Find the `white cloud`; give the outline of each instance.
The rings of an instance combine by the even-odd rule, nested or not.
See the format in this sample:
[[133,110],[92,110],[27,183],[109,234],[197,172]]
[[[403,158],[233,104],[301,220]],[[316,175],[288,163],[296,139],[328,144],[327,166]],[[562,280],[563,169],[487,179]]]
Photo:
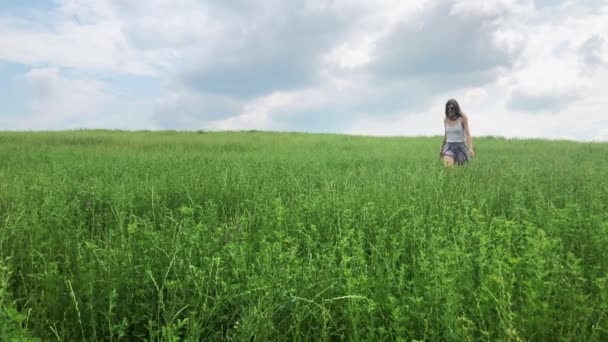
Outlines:
[[25,76],[27,83],[31,91],[32,98],[30,115],[26,120],[27,125],[36,128],[58,128],[74,119],[81,120],[92,114],[90,109],[96,107],[108,100],[108,96],[103,92],[101,83],[94,81],[70,80],[61,76],[58,70],[54,68],[31,69]]
[[[585,97],[576,102],[576,106],[569,107],[565,110],[557,112],[545,111],[531,115],[526,112],[508,109],[509,93],[505,91],[504,86],[497,83],[482,89],[478,88],[465,89],[455,92],[439,94],[435,96],[428,110],[417,112],[410,112],[404,111],[399,117],[388,120],[369,117],[354,120],[346,132],[353,134],[394,135],[443,135],[443,112],[444,104],[450,96],[461,100],[460,105],[469,117],[472,136],[504,136],[509,137],[563,139],[586,141],[608,141],[608,116],[604,111],[608,106],[608,102],[602,94],[604,89],[597,87],[593,88]],[[608,70],[604,70],[597,75],[598,83],[608,84]]]
[[[170,92],[199,96],[201,107],[193,111],[184,122],[197,122],[204,124],[207,111],[202,99],[210,96],[231,96],[248,104],[242,112],[217,120],[207,120],[209,127],[241,128],[248,123],[273,122],[273,127],[320,130],[323,124],[337,131],[348,125],[348,121],[364,116],[393,117],[404,108],[420,108],[428,104],[431,96],[438,91],[461,88],[464,84],[480,86],[493,80],[499,67],[509,65],[509,57],[518,51],[493,36],[493,32],[501,28],[502,23],[495,23],[495,14],[470,13],[463,11],[451,15],[449,6],[444,2],[421,1],[416,3],[385,1],[372,6],[363,2],[351,2],[322,14],[304,5],[307,12],[281,12],[276,9],[262,9],[274,14],[269,21],[259,20],[250,32],[247,23],[243,31],[235,36],[236,43],[222,43],[214,47],[216,58],[185,61],[185,73],[173,82]],[[277,93],[288,94],[295,100],[281,107],[260,105]],[[269,25],[282,15],[289,19],[289,25]],[[335,13],[338,9],[352,15],[347,24]],[[317,25],[309,34],[312,38],[295,35],[311,25]],[[453,21],[454,27],[442,28],[442,23]],[[173,112],[162,110],[158,113],[170,118]],[[487,25],[487,31],[478,31],[478,25]],[[332,18],[329,26],[326,18]]]
[[147,55],[130,46],[123,35],[121,22],[117,21],[112,9],[105,1],[85,1],[61,0],[57,9],[40,17],[32,18],[13,18],[0,16],[0,59],[35,66],[49,66],[145,75],[157,74],[157,64]]
[[595,87],[601,86],[596,76],[596,69],[601,68],[608,59],[608,51],[603,44],[608,38],[608,7],[574,17],[567,15],[577,9],[565,3],[563,11],[541,12],[535,13],[534,24],[519,27],[521,34],[525,30],[526,42],[525,47],[513,70],[501,80],[508,86],[511,97],[507,105],[514,110],[525,110],[533,112],[543,111],[554,112],[564,109],[573,102],[583,99]]
[[277,130],[281,128],[275,126],[274,122],[270,119],[270,114],[274,109],[283,107],[293,103],[292,95],[276,93],[256,100],[246,106],[240,114],[219,120],[213,120],[207,124],[207,128],[214,130],[247,130],[251,129],[262,130]]
[[180,89],[174,90],[169,90],[167,94],[156,101],[154,112],[154,117],[155,123],[161,127],[172,129],[194,129],[205,128],[208,122],[219,120],[223,118],[235,116],[240,113],[245,104],[242,101],[226,96],[198,93],[188,89]]
[[[233,0],[229,1],[169,0],[57,0],[55,10],[16,17],[0,16],[0,60],[25,64],[34,69],[25,76],[34,91],[29,122],[21,122],[28,128],[67,128],[76,125],[194,129],[278,129],[393,134],[438,134],[444,100],[455,96],[472,113],[476,134],[556,137],[562,135],[585,139],[605,136],[598,126],[605,103],[601,89],[608,86],[605,75],[608,64],[608,3],[595,0],[574,1],[540,0],[381,0],[374,2],[355,0],[336,1],[324,0]],[[117,94],[110,75],[149,75],[163,86],[156,98],[124,98]],[[111,116],[123,106],[143,112],[135,119],[131,116]],[[504,125],[495,125],[506,116],[510,121]],[[574,114],[586,116],[575,121]],[[65,75],[81,75],[80,79]]]
[[451,14],[468,14],[484,16],[490,16],[498,18],[504,17],[506,14],[519,16],[523,15],[525,16],[529,15],[534,6],[534,1],[530,0],[457,0],[452,2]]
[[57,68],[38,68],[31,70],[25,74],[25,80],[31,101],[28,110],[24,115],[5,120],[5,127],[11,129],[28,130],[67,129],[95,127],[100,128],[146,129],[154,128],[146,118],[147,113],[151,108],[143,103],[133,102],[128,99],[124,99],[109,90],[105,84],[99,81],[67,78]]

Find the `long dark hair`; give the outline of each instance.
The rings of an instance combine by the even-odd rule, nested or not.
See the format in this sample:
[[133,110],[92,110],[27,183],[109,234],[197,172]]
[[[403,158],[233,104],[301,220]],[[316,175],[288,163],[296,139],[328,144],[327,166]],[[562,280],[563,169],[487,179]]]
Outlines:
[[449,99],[446,104],[445,107],[445,114],[447,118],[448,116],[448,105],[450,105],[450,104],[454,106],[456,115],[459,117],[463,116],[462,115],[460,107],[458,103],[455,99]]

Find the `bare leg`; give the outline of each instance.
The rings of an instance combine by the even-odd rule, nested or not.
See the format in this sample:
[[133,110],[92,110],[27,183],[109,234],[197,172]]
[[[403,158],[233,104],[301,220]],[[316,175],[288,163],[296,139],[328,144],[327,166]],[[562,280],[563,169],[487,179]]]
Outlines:
[[443,159],[445,168],[446,167],[450,167],[454,166],[454,159],[450,156],[446,156],[444,155]]

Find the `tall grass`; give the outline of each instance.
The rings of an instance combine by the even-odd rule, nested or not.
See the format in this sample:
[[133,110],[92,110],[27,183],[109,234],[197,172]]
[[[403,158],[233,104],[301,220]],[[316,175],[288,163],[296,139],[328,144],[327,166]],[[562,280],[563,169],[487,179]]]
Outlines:
[[557,141],[476,139],[477,158],[465,167],[445,170],[438,159],[440,138],[383,138],[262,132],[210,133],[74,131],[70,132],[0,133],[0,299],[3,336],[35,336],[43,340],[130,341],[224,340],[249,341],[365,340],[376,341],[423,340],[559,340],[606,341],[608,334],[608,145]]

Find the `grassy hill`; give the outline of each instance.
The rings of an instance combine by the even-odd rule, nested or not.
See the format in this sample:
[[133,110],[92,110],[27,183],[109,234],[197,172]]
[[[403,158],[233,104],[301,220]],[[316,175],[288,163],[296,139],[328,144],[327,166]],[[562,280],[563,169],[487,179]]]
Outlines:
[[12,317],[0,334],[16,334],[18,328],[44,340],[126,341],[131,340],[340,340],[557,340],[608,341],[608,144],[481,138],[475,139],[477,158],[467,166],[446,170],[439,161],[440,138],[383,138],[319,134],[251,132],[217,133],[72,131],[62,132],[0,132],[0,254],[3,279],[0,295],[0,317]]

